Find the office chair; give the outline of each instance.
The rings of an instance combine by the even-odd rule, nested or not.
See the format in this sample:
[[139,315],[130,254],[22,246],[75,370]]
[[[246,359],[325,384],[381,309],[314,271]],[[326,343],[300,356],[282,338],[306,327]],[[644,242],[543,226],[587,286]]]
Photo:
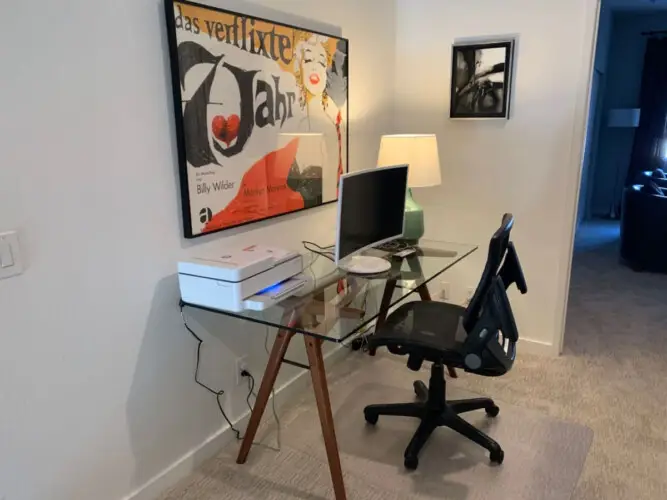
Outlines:
[[418,467],[418,455],[433,431],[440,426],[449,427],[488,450],[492,462],[502,464],[505,454],[498,443],[460,417],[461,413],[484,409],[489,417],[497,417],[499,409],[492,399],[484,398],[454,401],[446,401],[445,365],[460,368],[467,372],[493,377],[503,375],[510,370],[515,359],[518,332],[506,291],[514,283],[523,295],[527,292],[527,286],[515,247],[510,240],[510,232],[515,220],[511,214],[505,214],[500,227],[490,240],[487,260],[479,283],[469,305],[465,307],[439,302],[411,302],[400,307],[389,316],[381,328],[369,339],[370,349],[386,346],[392,354],[408,355],[407,367],[417,372],[425,360],[432,362],[430,379],[428,388],[422,381],[416,381],[413,386],[419,402],[400,404],[371,405],[364,408],[364,417],[369,424],[375,425],[380,415],[406,416],[420,419],[421,423],[405,451],[405,468],[413,470]]

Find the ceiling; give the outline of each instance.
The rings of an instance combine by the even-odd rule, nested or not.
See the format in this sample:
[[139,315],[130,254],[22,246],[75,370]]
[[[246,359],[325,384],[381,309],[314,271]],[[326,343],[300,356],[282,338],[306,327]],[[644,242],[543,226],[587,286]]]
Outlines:
[[622,10],[638,10],[667,9],[667,0],[602,0],[603,4],[615,9]]

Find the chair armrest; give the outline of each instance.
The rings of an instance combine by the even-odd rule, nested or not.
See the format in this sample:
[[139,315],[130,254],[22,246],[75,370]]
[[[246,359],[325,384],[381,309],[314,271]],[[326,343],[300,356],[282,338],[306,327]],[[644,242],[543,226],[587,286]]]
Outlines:
[[[478,373],[483,372],[490,376],[503,374],[510,369],[514,361],[516,343],[518,339],[518,333],[506,292],[506,288],[501,277],[496,277],[485,298],[482,314],[463,344],[463,353],[464,365],[467,370]],[[502,345],[498,337],[501,331],[504,339]]]
[[527,294],[527,284],[525,278],[518,256],[516,249],[513,242],[509,242],[505,260],[499,274],[505,284],[506,289],[514,283],[522,294]]
[[463,344],[463,353],[464,363],[466,367],[475,370],[480,368],[482,364],[482,359],[483,353],[486,348],[489,341],[496,338],[498,333],[498,327],[494,325],[493,319],[487,309],[482,313],[482,317],[477,322],[472,332],[470,332]]

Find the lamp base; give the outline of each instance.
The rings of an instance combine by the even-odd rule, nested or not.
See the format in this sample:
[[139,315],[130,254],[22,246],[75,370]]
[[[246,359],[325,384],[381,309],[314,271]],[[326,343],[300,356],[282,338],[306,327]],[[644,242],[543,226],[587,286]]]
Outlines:
[[422,207],[413,199],[411,189],[407,190],[406,197],[404,219],[404,232],[402,240],[415,246],[423,236],[425,231],[424,224],[424,216]]

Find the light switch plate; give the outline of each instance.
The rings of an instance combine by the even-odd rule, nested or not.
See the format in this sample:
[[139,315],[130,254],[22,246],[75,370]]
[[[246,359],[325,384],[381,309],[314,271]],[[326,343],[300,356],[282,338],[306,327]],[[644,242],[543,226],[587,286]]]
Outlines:
[[0,233],[0,279],[12,277],[23,273],[23,264],[17,231],[8,231],[10,232]]

